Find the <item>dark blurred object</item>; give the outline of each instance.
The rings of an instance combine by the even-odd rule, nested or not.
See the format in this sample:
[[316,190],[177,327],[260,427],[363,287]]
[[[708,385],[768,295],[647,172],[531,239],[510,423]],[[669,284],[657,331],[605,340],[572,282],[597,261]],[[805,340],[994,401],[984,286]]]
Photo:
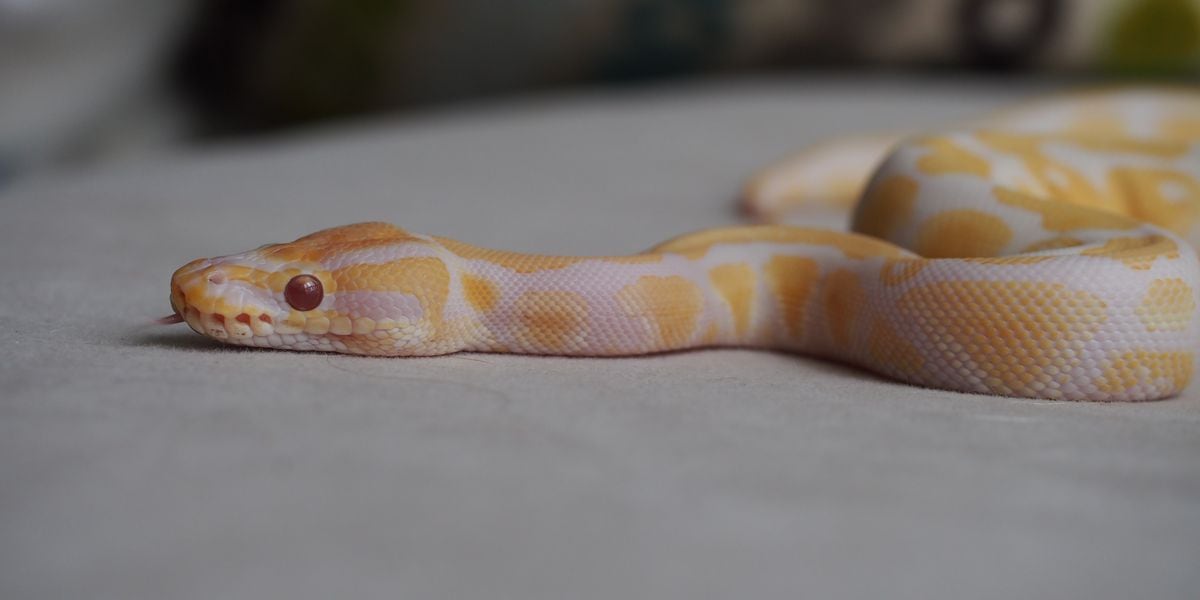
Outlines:
[[205,3],[183,56],[183,82],[220,128],[265,128],[359,112],[568,82],[633,80],[753,66],[889,64],[996,70],[1054,69],[1195,77],[1200,66],[1200,0],[580,0],[553,2],[533,0],[213,0]]
[[355,113],[386,106],[391,95],[384,90],[401,76],[401,54],[395,51],[407,35],[405,15],[412,0],[358,0],[351,2],[300,0],[212,0],[203,4],[181,63],[185,88],[225,127],[276,125],[334,115]]
[[[579,82],[629,82],[715,71],[812,66],[850,70],[869,65],[991,71],[1055,70],[1079,73],[1194,80],[1200,70],[1200,0],[109,0],[0,0],[0,180],[45,164],[152,150],[194,132],[247,132],[348,115]],[[183,110],[164,80],[164,62],[170,69],[191,110]]]

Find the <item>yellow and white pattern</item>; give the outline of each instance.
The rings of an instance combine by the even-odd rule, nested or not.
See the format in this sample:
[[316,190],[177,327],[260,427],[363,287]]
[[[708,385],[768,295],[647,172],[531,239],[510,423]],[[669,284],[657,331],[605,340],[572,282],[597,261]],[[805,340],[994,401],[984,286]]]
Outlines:
[[1125,90],[1057,98],[1017,108],[964,127],[912,136],[877,136],[827,143],[755,176],[746,188],[745,206],[769,220],[814,203],[854,205],[851,233],[778,225],[754,225],[703,231],[673,239],[641,254],[617,257],[567,257],[515,254],[417,234],[383,223],[365,223],[324,230],[288,243],[186,264],[171,277],[171,303],[179,318],[201,334],[238,345],[407,357],[469,351],[598,356],[632,355],[709,346],[737,346],[788,350],[845,361],[911,384],[961,391],[1069,400],[1146,400],[1172,396],[1189,384],[1200,340],[1197,312],[1200,267],[1194,247],[1200,240],[1200,92],[1182,90]]

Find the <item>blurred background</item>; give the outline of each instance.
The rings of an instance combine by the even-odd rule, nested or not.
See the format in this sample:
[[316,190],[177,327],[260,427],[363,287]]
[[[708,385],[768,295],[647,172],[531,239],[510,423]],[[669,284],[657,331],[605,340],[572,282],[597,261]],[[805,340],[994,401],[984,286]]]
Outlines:
[[1200,0],[206,0],[0,0],[0,183],[57,165],[93,162],[217,138],[254,135],[385,111],[394,112],[565,86],[638,85],[667,78],[728,76],[732,73],[814,71],[859,72],[887,70],[927,74],[987,73],[999,77],[1074,77],[1091,83],[1118,80],[1195,81],[1200,73]]

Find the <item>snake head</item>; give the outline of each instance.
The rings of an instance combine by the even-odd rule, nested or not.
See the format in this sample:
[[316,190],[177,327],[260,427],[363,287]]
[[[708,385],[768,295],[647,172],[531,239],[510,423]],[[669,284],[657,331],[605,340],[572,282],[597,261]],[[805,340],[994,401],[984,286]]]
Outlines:
[[451,278],[440,245],[429,237],[412,235],[387,223],[365,223],[324,230],[284,244],[270,244],[238,254],[192,261],[175,271],[171,283],[171,307],[195,332],[231,344],[287,349],[386,355],[427,355],[459,350],[447,337],[441,320]]

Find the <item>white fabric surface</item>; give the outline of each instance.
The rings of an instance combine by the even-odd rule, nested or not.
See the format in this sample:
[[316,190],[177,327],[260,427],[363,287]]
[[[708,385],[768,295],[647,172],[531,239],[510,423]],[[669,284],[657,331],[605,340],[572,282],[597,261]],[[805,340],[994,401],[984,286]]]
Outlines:
[[983,397],[916,389],[833,364],[796,356],[733,350],[605,360],[466,355],[427,359],[384,359],[230,349],[180,327],[154,327],[145,321],[167,313],[169,273],[191,258],[227,253],[349,222],[382,218],[415,231],[517,250],[565,253],[628,253],[688,230],[735,221],[730,199],[749,170],[830,133],[936,124],[1022,97],[1031,85],[796,78],[564,95],[370,121],[22,181],[0,194],[0,598],[520,598],[1195,598],[1200,586],[1200,392],[1142,405],[1073,404]]

